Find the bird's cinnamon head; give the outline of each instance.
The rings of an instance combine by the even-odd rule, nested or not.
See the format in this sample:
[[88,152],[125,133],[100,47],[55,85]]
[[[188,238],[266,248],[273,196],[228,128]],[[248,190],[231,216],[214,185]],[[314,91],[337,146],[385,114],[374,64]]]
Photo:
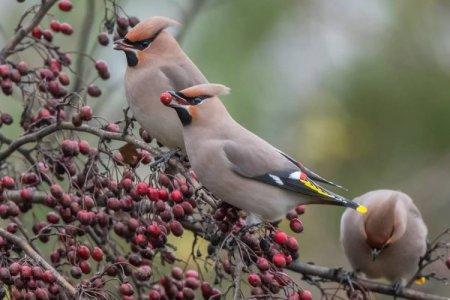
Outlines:
[[[114,49],[117,50],[124,51],[127,59],[128,66],[133,67],[137,65],[141,59],[145,59],[144,53],[150,51],[153,44],[157,41],[164,29],[170,26],[179,25],[177,21],[164,17],[156,16],[141,22],[131,29],[128,32],[125,37],[114,42]],[[162,52],[166,48],[170,48],[170,45],[160,45],[156,48],[161,48]],[[172,37],[170,37],[167,43],[176,43]]]
[[387,247],[401,238],[405,234],[407,223],[407,214],[405,206],[396,194],[395,194],[386,201],[374,202],[369,208],[369,213],[365,216],[364,225],[364,229],[366,238],[366,242],[372,250],[371,254],[374,261]]
[[197,119],[198,113],[202,109],[198,106],[205,101],[216,96],[228,94],[230,90],[228,87],[220,84],[200,84],[177,92],[175,91],[168,91],[161,93],[160,100],[163,104],[176,110],[177,113],[184,127],[185,126],[190,124],[193,120]]

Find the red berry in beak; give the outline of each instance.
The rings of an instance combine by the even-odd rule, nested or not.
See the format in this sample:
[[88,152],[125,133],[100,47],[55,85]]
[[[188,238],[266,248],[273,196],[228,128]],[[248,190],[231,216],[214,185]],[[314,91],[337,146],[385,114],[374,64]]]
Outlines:
[[166,104],[166,106],[170,104],[172,99],[172,95],[168,92],[164,92],[163,93],[162,92],[160,96],[160,100],[165,106]]

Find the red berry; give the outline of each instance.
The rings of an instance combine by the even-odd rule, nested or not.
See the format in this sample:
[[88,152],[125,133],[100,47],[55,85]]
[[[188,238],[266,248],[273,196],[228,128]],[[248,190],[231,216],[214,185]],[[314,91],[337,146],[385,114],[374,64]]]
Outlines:
[[93,112],[91,107],[89,106],[82,106],[80,110],[80,116],[83,121],[87,121],[91,120],[93,116]]
[[33,27],[32,33],[31,31],[33,37],[35,37],[37,39],[41,39],[42,35],[42,31],[40,27],[38,26],[34,28]]
[[18,66],[16,66],[18,70],[21,75],[25,75],[28,71],[28,63],[24,61],[20,61],[17,65]]
[[60,219],[58,215],[54,212],[49,212],[47,215],[47,221],[52,224],[56,224],[58,223]]
[[65,73],[64,72],[60,72],[58,76],[58,79],[61,84],[65,86],[69,85],[70,84],[70,80],[69,76]]
[[99,87],[93,84],[91,84],[90,86],[89,84],[87,91],[90,96],[95,97],[99,97],[101,94],[102,93]]
[[110,209],[114,211],[116,211],[120,210],[121,206],[120,200],[114,197],[110,197],[112,198],[108,198],[107,203],[107,207]]
[[292,237],[289,237],[287,243],[286,242],[286,247],[291,251],[297,251],[298,249],[298,243],[296,239]]
[[32,269],[31,267],[27,265],[22,265],[24,266],[21,266],[20,272],[20,276],[24,278],[31,278],[32,274]]
[[118,17],[116,21],[118,26],[123,29],[128,29],[126,28],[130,25],[129,24],[128,18],[122,17]]
[[75,156],[79,153],[79,149],[78,142],[73,140],[64,140],[61,144],[61,149],[64,155],[69,157],[74,156]]
[[2,187],[7,188],[5,189],[10,189],[14,188],[15,184],[15,182],[13,178],[9,176],[5,176],[1,179],[1,183]]
[[79,263],[79,266],[81,270],[84,274],[89,274],[91,271],[91,267],[89,262],[85,260]]
[[52,283],[56,281],[56,279],[54,275],[50,270],[45,270],[47,271],[44,271],[42,276],[42,280],[48,283]]
[[79,149],[81,154],[86,155],[88,155],[90,152],[90,147],[89,143],[85,140],[80,140],[78,143]]
[[9,267],[10,274],[13,276],[14,276],[18,275],[21,270],[21,265],[19,263],[15,262],[13,262]]
[[33,190],[29,188],[24,188],[20,190],[20,195],[22,199],[28,201],[32,201],[33,197]]
[[0,75],[2,78],[6,78],[9,77],[11,71],[9,65],[5,64],[1,64],[3,65],[0,65]]
[[109,123],[105,128],[105,130],[111,132],[116,133],[120,132],[120,128],[118,124],[113,123]]
[[134,240],[135,244],[139,245],[144,246],[147,244],[147,237],[146,239],[145,235],[141,234],[137,234],[134,238]]
[[183,195],[180,190],[173,190],[170,194],[170,196],[171,200],[177,203],[182,202],[183,200]]
[[277,230],[273,235],[273,240],[278,244],[282,245],[286,243],[288,239],[288,238],[287,234],[280,230]]
[[91,254],[92,258],[96,261],[101,261],[103,258],[103,253],[102,249],[98,247],[94,247]]
[[97,37],[99,44],[104,45],[102,46],[107,46],[109,43],[109,38],[107,33],[105,32],[101,32],[103,33],[100,33]]
[[168,190],[163,189],[159,189],[158,192],[158,198],[164,201],[166,201],[167,200],[169,195],[167,191]]
[[42,34],[43,34],[44,39],[49,42],[52,42],[53,38],[53,35],[51,31],[47,29],[45,29]]
[[185,213],[183,207],[179,204],[175,204],[172,208],[172,212],[175,218],[178,219],[182,219],[184,217]]
[[141,281],[144,281],[149,280],[152,274],[152,270],[150,266],[146,265],[139,267],[135,273],[137,279]]
[[298,214],[300,215],[304,213],[305,211],[305,205],[298,205],[295,209]]
[[134,292],[132,285],[129,283],[122,283],[119,288],[120,295],[121,294],[127,296],[131,296],[135,293]]
[[134,16],[132,16],[128,18],[129,24],[130,27],[134,27],[140,22],[138,18]]
[[56,20],[51,20],[50,24],[50,28],[55,32],[59,32],[60,30],[60,23]]
[[165,92],[161,93],[160,97],[160,101],[165,105],[169,105],[171,103],[172,99],[172,95],[168,92]]
[[70,11],[72,8],[72,4],[70,0],[61,0],[58,4],[59,9],[66,12]]
[[84,260],[87,260],[90,256],[90,251],[88,247],[84,245],[82,245],[78,247],[77,252],[77,256],[80,258]]
[[450,257],[448,257],[446,261],[446,265],[449,270],[450,268]]
[[147,226],[147,231],[150,235],[154,237],[158,237],[161,233],[161,231],[160,227],[156,224],[151,224]]
[[311,300],[313,299],[312,294],[309,290],[303,290],[299,292],[300,300]]
[[272,260],[276,267],[282,268],[286,266],[286,260],[284,254],[280,253],[276,253],[272,258]]
[[267,271],[269,269],[270,265],[269,266],[269,261],[263,257],[258,257],[257,262],[257,266],[260,271]]
[[148,184],[144,182],[141,182],[136,185],[136,191],[138,195],[143,196],[147,194],[148,186]]
[[261,284],[261,280],[260,276],[254,273],[252,273],[248,275],[248,281],[251,286],[256,287],[260,286]]
[[66,24],[65,22],[60,24],[60,30],[63,34],[67,35],[71,35],[73,33],[73,29],[71,25],[67,23]]
[[181,223],[175,220],[174,220],[170,222],[170,229],[174,236],[178,237],[182,236],[183,232],[184,231],[182,226]]
[[290,221],[290,226],[291,230],[297,233],[301,233],[303,230],[303,225],[301,221],[299,219],[295,218],[291,220]]

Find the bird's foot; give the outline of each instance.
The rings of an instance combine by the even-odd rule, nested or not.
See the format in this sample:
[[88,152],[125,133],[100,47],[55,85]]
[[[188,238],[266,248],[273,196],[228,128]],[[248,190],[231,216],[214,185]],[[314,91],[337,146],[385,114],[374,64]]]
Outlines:
[[155,159],[154,162],[152,162],[151,166],[155,166],[160,164],[162,163],[166,164],[180,149],[177,148],[177,149],[170,150],[162,154]]
[[395,297],[399,296],[401,295],[403,290],[405,286],[405,282],[402,280],[398,280],[393,283],[392,288],[394,292]]

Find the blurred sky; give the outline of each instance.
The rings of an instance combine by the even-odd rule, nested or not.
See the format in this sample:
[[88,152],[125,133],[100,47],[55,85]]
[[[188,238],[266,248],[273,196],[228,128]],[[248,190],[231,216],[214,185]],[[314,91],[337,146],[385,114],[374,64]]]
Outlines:
[[[450,1],[414,0],[391,1],[387,0],[298,1],[290,0],[207,0],[189,24],[181,45],[211,82],[224,83],[232,88],[232,94],[222,99],[233,116],[243,125],[300,160],[320,174],[349,188],[348,197],[353,197],[374,189],[383,188],[399,189],[411,195],[422,212],[432,237],[450,225],[450,73]],[[330,266],[347,266],[339,244],[339,222],[342,208],[309,207],[304,217],[305,231],[299,238],[302,259]],[[112,75],[111,80],[103,84],[105,97],[89,102],[103,115],[120,117],[125,101],[122,80],[126,63],[122,53],[113,51],[111,47],[96,49],[93,55],[109,62]],[[143,19],[157,14],[180,20],[193,2],[186,0],[135,0],[121,2],[125,12]],[[13,0],[0,0],[0,14],[3,31],[10,35],[21,9]],[[81,25],[81,18],[86,2],[77,0],[69,18],[77,32]],[[96,1],[95,36],[102,14],[102,1]],[[59,37],[67,50],[75,47],[76,40]],[[18,105],[0,95],[0,107],[13,107]],[[440,290],[450,296],[450,287]]]

